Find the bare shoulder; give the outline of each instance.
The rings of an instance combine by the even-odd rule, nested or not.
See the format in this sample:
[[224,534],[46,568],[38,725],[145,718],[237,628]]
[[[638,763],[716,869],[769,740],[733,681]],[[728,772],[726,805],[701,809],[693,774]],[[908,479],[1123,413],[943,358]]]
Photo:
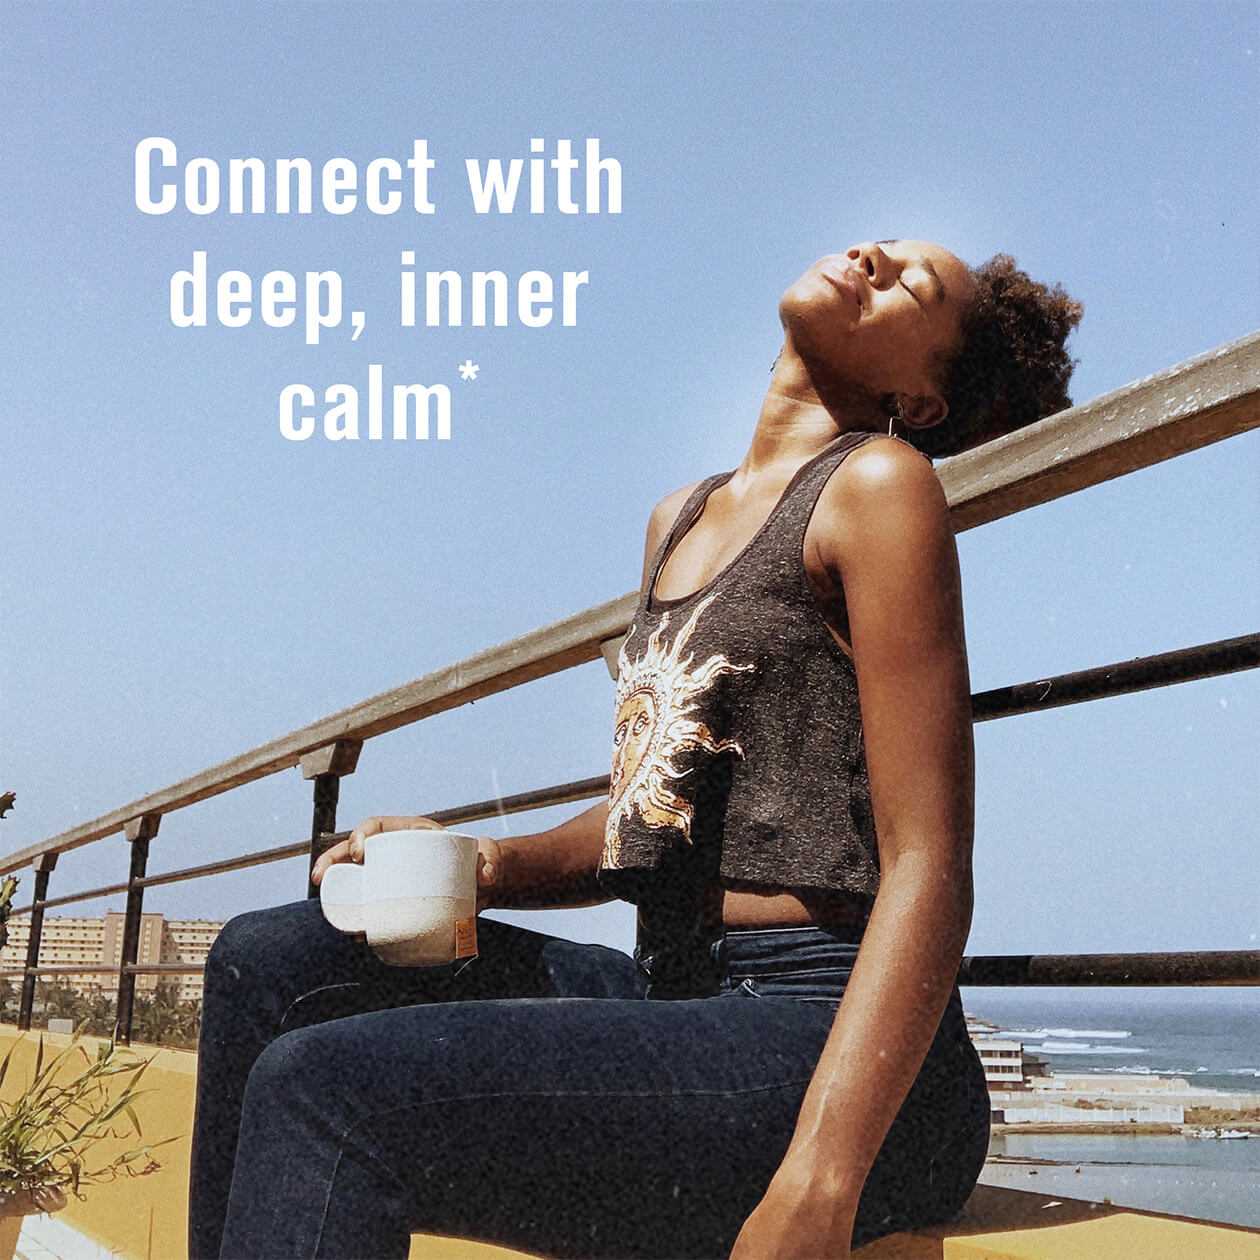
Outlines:
[[662,498],[652,509],[651,520],[665,519],[666,525],[671,524],[692,492],[701,484],[698,480],[672,491]]
[[644,567],[644,580],[646,580],[647,570],[658,548],[681,511],[687,499],[700,483],[697,481],[673,491],[658,502],[651,512],[648,523],[645,542]]
[[930,460],[907,443],[898,439],[880,437],[865,443],[844,460],[828,483],[827,490],[833,495],[850,500],[856,505],[869,501],[908,498],[912,500],[922,497],[943,501],[943,491]]
[[865,443],[841,463],[825,485],[818,506],[824,514],[860,518],[871,516],[884,519],[890,515],[948,512],[943,489],[928,458],[908,444],[897,439],[880,437]]
[[656,504],[649,517],[647,536],[649,549],[653,551],[677,518],[685,502],[700,483],[696,481],[669,493]]
[[953,539],[946,497],[929,459],[902,440],[881,437],[866,443],[844,460],[825,484],[809,526],[814,543],[827,568],[844,567],[846,559],[862,554],[873,560],[884,547],[899,550],[918,541]]

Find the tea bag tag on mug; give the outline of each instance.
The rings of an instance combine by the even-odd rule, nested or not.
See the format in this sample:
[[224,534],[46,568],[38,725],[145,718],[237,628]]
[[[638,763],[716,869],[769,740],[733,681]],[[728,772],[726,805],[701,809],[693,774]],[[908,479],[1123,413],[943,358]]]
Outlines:
[[477,955],[476,915],[460,918],[455,925],[455,959],[469,959]]

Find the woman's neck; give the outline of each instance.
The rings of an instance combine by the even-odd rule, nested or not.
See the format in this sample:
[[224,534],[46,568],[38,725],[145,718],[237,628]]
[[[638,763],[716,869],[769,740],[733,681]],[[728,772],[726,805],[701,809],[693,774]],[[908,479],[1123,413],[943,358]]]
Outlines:
[[748,450],[737,471],[737,479],[756,478],[786,469],[793,470],[843,433],[851,431],[876,431],[886,428],[888,419],[878,399],[833,383],[820,385],[789,345],[785,346],[775,367]]

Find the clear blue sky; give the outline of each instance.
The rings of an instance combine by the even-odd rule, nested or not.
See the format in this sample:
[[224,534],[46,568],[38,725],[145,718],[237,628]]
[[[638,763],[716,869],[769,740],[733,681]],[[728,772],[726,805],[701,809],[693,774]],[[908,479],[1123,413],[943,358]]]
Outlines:
[[[353,702],[636,586],[647,512],[671,488],[739,461],[778,345],[777,297],[815,256],[873,236],[929,236],[976,263],[1000,249],[1085,302],[1074,394],[1081,401],[1254,330],[1259,322],[1256,187],[1259,21],[1255,4],[623,3],[76,5],[8,1],[0,12],[5,410],[2,778],[20,797],[0,836],[7,852],[33,843]],[[975,948],[981,951],[1250,947],[1257,941],[1258,679],[1241,675],[980,727]],[[1260,621],[1256,478],[1260,435],[1252,434],[961,537],[973,681],[981,689],[1247,632]],[[341,818],[441,807],[606,770],[613,686],[600,664],[372,742],[342,792]],[[146,136],[170,137],[186,160],[244,158],[405,159],[427,139],[433,214],[142,214],[134,203],[134,148]],[[169,279],[204,249],[210,273],[336,270],[366,327],[353,343],[347,323],[308,346],[300,327],[175,328],[169,317]],[[400,327],[399,259],[409,249],[424,270],[587,271],[574,326]],[[364,385],[374,362],[387,382],[447,383],[453,403],[450,441],[292,442],[280,435],[276,398],[288,383]],[[621,214],[545,213],[478,216],[471,206],[464,159],[530,157],[530,142],[592,139],[622,167]],[[303,838],[310,825],[309,789],[296,770],[165,819],[149,865],[158,871]],[[301,863],[152,892],[147,905],[170,915],[215,917],[302,894]],[[118,836],[61,860],[52,892],[125,878],[125,842]],[[602,909],[543,923],[625,945],[630,916]]]

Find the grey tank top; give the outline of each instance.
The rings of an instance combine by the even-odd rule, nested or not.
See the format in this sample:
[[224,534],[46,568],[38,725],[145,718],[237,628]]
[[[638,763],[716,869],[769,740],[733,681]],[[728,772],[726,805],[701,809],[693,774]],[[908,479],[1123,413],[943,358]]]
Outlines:
[[707,883],[842,891],[872,898],[879,884],[879,865],[854,666],[832,635],[816,606],[804,567],[803,546],[807,524],[825,483],[846,456],[877,434],[843,434],[797,470],[765,523],[738,556],[705,586],[681,600],[654,598],[657,576],[674,546],[699,516],[710,493],[734,474],[710,476],[692,492],[650,564],[619,662],[613,761],[605,845],[599,878],[607,892],[645,907]]

